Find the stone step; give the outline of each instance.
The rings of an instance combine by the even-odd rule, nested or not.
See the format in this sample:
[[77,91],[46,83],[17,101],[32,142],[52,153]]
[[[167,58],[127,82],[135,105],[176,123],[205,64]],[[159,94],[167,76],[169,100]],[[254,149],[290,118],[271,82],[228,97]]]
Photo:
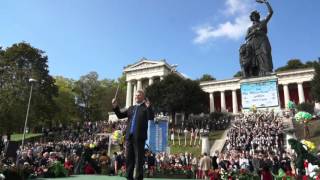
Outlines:
[[229,129],[230,128],[226,129],[221,138],[217,140],[215,140],[215,141],[211,147],[210,152],[210,156],[214,156],[212,155],[216,152],[214,151],[219,151],[220,153],[223,149],[225,145],[226,140]]

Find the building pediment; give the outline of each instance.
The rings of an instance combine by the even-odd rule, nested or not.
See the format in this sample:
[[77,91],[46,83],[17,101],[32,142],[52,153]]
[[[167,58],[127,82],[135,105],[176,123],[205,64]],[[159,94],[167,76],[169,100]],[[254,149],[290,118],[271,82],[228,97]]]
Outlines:
[[126,72],[133,71],[143,69],[156,67],[161,66],[167,66],[167,64],[163,61],[156,61],[144,60],[144,59],[132,65],[130,65],[123,70]]

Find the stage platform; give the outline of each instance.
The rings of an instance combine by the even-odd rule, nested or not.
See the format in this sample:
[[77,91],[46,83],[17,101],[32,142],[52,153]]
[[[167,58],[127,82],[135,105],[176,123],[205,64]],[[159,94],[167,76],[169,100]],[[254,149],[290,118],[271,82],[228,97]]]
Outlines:
[[[76,176],[72,176],[64,178],[38,178],[35,180],[126,180],[126,178],[117,176],[111,176],[95,175],[74,175]],[[143,179],[150,180],[163,180],[160,178],[145,178]],[[165,179],[168,180],[178,180],[176,179]],[[188,180],[190,180],[189,178]]]

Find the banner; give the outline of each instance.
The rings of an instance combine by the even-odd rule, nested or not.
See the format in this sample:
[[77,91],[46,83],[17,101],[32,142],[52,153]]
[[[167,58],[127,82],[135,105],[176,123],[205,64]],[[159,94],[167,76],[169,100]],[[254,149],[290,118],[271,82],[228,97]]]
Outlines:
[[165,121],[161,120],[159,121],[149,121],[148,124],[148,138],[146,144],[147,145],[148,145],[152,152],[166,152],[167,148],[168,134],[168,121]]
[[242,105],[244,109],[250,108],[253,106],[255,106],[259,108],[279,106],[278,93],[277,81],[276,79],[272,79],[272,80],[261,81],[257,82],[250,82],[242,83],[241,85],[241,89]]

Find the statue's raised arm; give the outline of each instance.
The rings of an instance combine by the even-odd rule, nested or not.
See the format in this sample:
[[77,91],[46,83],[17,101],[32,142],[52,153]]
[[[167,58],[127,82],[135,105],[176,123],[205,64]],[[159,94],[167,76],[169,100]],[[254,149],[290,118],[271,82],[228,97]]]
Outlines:
[[266,5],[268,9],[268,14],[265,19],[266,22],[268,22],[271,18],[273,14],[273,10],[270,4],[267,0],[256,0],[257,2],[266,4]]

